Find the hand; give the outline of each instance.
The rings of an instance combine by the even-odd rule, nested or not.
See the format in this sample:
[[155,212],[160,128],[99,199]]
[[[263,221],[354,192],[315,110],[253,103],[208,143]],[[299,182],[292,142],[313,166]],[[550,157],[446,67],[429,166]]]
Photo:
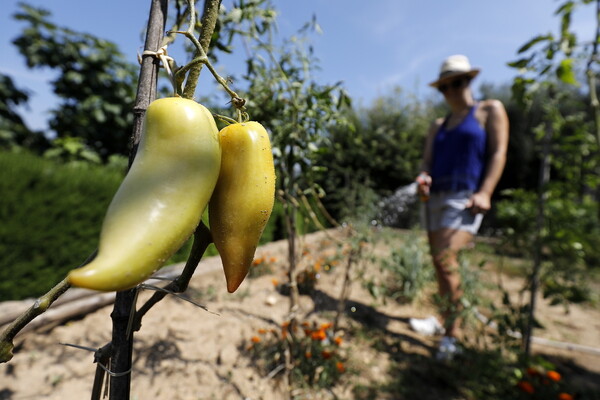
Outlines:
[[430,175],[425,172],[421,172],[418,177],[414,180],[418,183],[417,191],[419,195],[422,199],[426,199],[429,197],[430,191],[430,187],[432,183],[432,179],[431,179]]
[[480,214],[478,213],[484,214],[491,209],[491,199],[489,195],[485,193],[479,192],[475,192],[471,197],[467,203],[466,206],[467,209],[470,209],[473,214]]

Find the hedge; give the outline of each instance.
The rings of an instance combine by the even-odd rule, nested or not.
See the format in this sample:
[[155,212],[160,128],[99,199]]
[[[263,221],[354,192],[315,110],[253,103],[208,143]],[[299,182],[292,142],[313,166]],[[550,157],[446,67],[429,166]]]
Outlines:
[[66,272],[82,263],[94,250],[97,245],[100,226],[107,206],[122,179],[123,173],[101,167],[61,164],[26,153],[16,153],[0,152],[0,169],[4,172],[0,183],[0,257],[2,264],[0,271],[0,300],[18,299],[40,295],[64,278]]
[[[0,184],[0,301],[39,297],[64,278],[69,270],[81,264],[97,247],[100,228],[107,207],[124,176],[123,171],[86,164],[63,164],[23,152],[17,153],[0,151],[0,169],[3,175]],[[276,204],[272,217],[261,239],[262,243],[282,238],[284,232],[280,205]],[[188,256],[191,246],[190,240],[168,263],[184,261]],[[212,244],[207,251],[206,256],[217,254]]]

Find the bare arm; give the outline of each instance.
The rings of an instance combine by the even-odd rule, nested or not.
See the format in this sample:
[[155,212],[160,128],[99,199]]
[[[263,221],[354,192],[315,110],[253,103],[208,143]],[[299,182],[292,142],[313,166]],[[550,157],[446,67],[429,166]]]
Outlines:
[[488,157],[484,179],[478,192],[473,195],[470,206],[472,207],[474,212],[488,211],[491,207],[491,197],[502,175],[506,162],[506,156],[508,144],[509,132],[509,121],[504,107],[500,101],[496,100],[487,100],[483,106],[487,112],[486,124],[485,128],[488,135]]

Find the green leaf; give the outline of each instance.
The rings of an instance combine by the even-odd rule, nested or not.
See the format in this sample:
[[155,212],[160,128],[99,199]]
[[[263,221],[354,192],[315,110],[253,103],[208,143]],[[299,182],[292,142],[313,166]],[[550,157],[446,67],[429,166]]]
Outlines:
[[571,19],[571,15],[574,7],[573,1],[569,1],[566,3],[557,10],[556,14],[562,14],[561,21],[561,35],[566,35],[570,26]]
[[532,56],[524,58],[523,58],[507,63],[508,66],[513,68],[520,69],[528,68],[533,58]]
[[516,52],[519,54],[527,51],[534,46],[539,43],[546,41],[551,41],[553,40],[553,36],[552,34],[548,34],[546,35],[539,35],[535,37],[528,42],[527,42]]
[[573,58],[567,58],[562,60],[559,66],[556,71],[556,75],[562,82],[573,85],[580,86],[576,78],[573,66]]

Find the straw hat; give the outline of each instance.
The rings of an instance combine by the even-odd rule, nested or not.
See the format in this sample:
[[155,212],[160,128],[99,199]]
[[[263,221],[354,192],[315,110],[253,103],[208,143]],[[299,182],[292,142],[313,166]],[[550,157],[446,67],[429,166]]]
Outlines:
[[480,69],[471,67],[470,63],[467,57],[463,55],[453,55],[444,60],[441,66],[439,76],[437,80],[429,84],[431,86],[436,88],[443,83],[456,77],[465,75],[472,79],[480,72]]

